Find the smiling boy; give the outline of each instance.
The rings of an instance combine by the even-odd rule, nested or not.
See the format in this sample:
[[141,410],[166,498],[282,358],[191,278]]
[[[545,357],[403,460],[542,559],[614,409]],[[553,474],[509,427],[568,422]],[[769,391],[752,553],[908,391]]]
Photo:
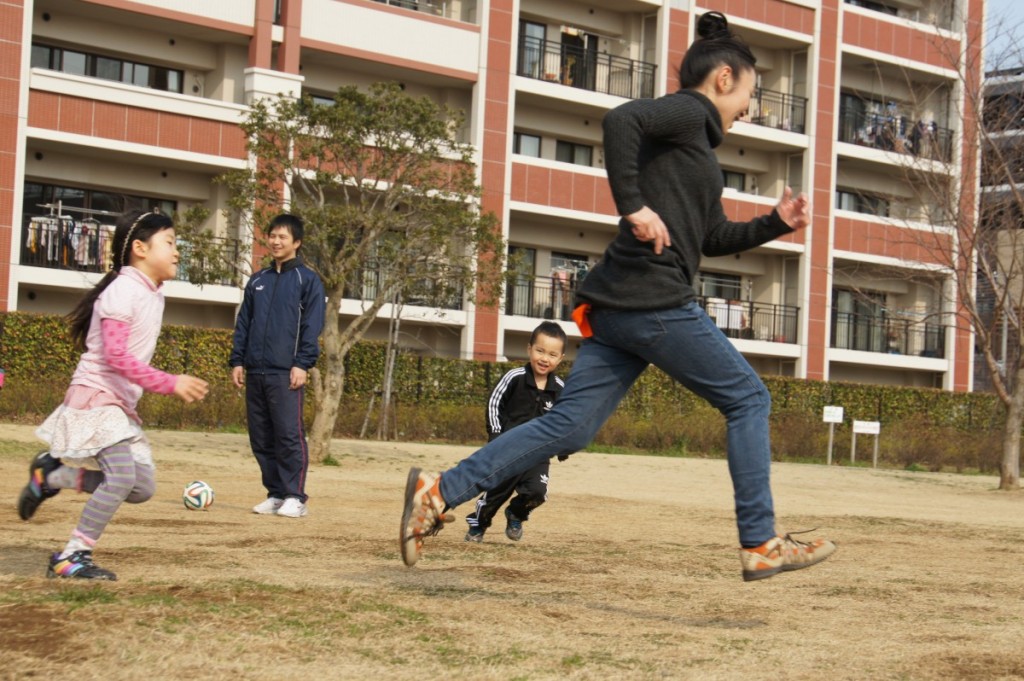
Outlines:
[[[567,338],[563,329],[556,322],[543,322],[533,332],[527,347],[529,359],[528,365],[508,371],[494,388],[488,401],[486,416],[489,439],[493,440],[513,428],[551,410],[564,385],[561,379],[552,373],[563,359]],[[532,510],[543,504],[546,499],[549,476],[549,461],[545,460],[522,474],[511,477],[481,496],[476,503],[476,510],[466,518],[469,527],[465,541],[481,542],[496,513],[507,500],[512,499],[505,511],[506,523],[506,536],[513,541],[519,541],[523,534],[522,523],[528,519]]]

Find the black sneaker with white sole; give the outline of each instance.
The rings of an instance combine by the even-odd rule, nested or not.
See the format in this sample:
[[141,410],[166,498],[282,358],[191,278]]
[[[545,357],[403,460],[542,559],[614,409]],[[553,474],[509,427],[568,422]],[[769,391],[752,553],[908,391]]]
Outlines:
[[29,480],[20,493],[17,505],[20,519],[27,521],[32,517],[43,501],[54,496],[59,493],[61,489],[51,489],[46,482],[47,475],[62,465],[60,459],[52,457],[48,451],[43,451],[36,455],[30,464],[29,471]]
[[114,573],[98,566],[92,561],[92,551],[84,550],[77,551],[62,559],[59,553],[55,553],[51,556],[47,572],[47,578],[65,578],[116,581],[117,577]]

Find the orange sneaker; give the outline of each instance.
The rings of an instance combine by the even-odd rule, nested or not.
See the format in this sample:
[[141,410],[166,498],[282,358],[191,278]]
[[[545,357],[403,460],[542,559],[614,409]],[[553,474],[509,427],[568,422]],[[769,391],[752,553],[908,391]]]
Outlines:
[[410,468],[405,493],[405,500],[400,532],[400,545],[403,562],[408,566],[413,566],[421,556],[423,538],[437,534],[445,524],[453,519],[452,515],[444,513],[445,504],[439,489],[440,475],[425,473],[417,468]]
[[743,569],[743,581],[751,581],[767,578],[784,571],[797,570],[811,566],[828,558],[837,548],[834,542],[822,539],[806,542],[794,539],[792,535],[815,531],[810,530],[803,532],[790,533],[783,536],[776,536],[757,547],[740,549],[740,557]]

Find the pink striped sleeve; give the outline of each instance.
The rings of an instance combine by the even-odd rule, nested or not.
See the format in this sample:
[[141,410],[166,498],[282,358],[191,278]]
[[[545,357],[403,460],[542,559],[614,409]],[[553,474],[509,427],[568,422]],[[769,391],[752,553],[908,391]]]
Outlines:
[[129,323],[109,318],[102,318],[101,328],[104,358],[113,369],[129,380],[148,391],[161,394],[172,394],[178,377],[159,370],[138,359],[127,350],[127,343],[130,331]]

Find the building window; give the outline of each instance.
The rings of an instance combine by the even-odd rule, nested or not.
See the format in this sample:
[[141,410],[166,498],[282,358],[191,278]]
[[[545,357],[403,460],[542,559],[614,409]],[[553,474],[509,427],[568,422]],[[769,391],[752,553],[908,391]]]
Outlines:
[[[23,216],[27,219],[32,217],[49,215],[54,211],[40,206],[59,204],[75,217],[85,217],[87,211],[102,211],[113,214],[118,214],[135,210],[155,211],[172,217],[178,207],[175,201],[116,192],[46,184],[26,181],[24,185],[23,200]],[[77,211],[73,209],[85,209],[85,211]]]
[[411,10],[416,11],[419,9],[419,4],[418,0],[373,0],[379,3]]
[[874,11],[896,16],[898,15],[898,11],[897,7],[872,0],[845,0],[846,3]]
[[834,289],[832,293],[833,318],[832,347],[873,352],[885,352],[888,348],[888,322],[885,303],[886,299],[885,294],[880,292]]
[[589,260],[588,256],[584,255],[555,252],[551,252],[551,263],[552,271],[561,270],[567,270],[576,278],[581,279],[587,272],[589,268]]
[[861,213],[887,218],[890,214],[890,200],[878,196],[840,189],[836,191],[836,208]]
[[[546,33],[546,25],[521,19],[520,24],[520,54],[518,75],[527,76],[538,80],[546,75],[542,70],[545,59]],[[552,79],[556,78],[558,74],[552,73]]]
[[309,99],[314,106],[324,106],[333,107],[336,103],[333,96],[323,95],[308,92],[304,92],[304,96],[309,98]]
[[541,155],[541,137],[527,133],[513,132],[513,153],[539,158]]
[[699,287],[700,295],[709,298],[718,298],[726,300],[741,300],[742,281],[740,275],[721,274],[701,271],[699,275]]
[[505,313],[509,315],[526,316],[538,316],[535,312],[538,295],[534,276],[536,259],[536,249],[528,247],[511,245],[508,247],[510,268],[515,272],[515,279],[507,284]]
[[31,66],[34,67],[125,83],[165,91],[183,93],[183,71],[154,65],[141,63],[80,51],[40,44],[33,44],[31,54]]
[[724,188],[733,189],[740,192],[744,192],[746,187],[746,177],[744,173],[737,172],[723,169],[722,172]]
[[580,144],[559,140],[558,139],[556,149],[556,160],[562,162],[586,166],[592,166],[593,146]]

